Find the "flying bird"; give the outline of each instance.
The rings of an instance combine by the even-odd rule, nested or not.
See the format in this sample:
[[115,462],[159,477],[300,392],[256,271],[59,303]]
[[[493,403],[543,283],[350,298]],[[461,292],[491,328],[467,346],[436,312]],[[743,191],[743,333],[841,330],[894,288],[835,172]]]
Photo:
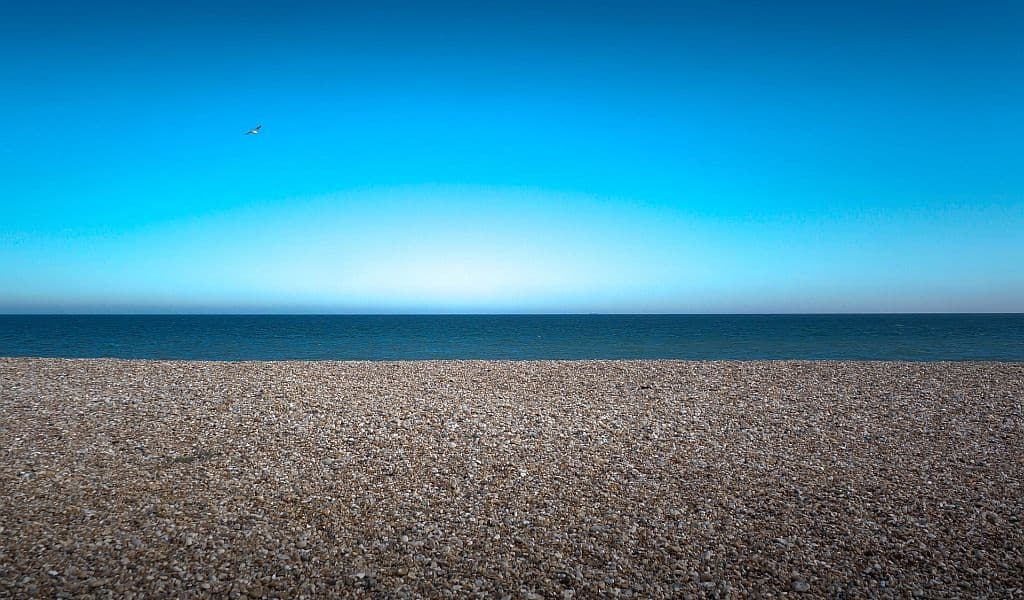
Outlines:
[[262,126],[261,123],[254,128],[248,131],[247,131],[245,135],[252,135],[259,134]]

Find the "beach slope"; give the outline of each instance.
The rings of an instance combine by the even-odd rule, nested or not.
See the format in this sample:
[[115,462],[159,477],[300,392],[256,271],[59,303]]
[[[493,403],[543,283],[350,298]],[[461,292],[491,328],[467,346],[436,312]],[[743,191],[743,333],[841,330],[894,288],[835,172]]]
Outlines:
[[0,358],[0,596],[53,596],[410,597],[583,598],[802,594],[827,597],[1012,596],[1024,583],[1024,363],[550,361],[300,362],[224,363]]

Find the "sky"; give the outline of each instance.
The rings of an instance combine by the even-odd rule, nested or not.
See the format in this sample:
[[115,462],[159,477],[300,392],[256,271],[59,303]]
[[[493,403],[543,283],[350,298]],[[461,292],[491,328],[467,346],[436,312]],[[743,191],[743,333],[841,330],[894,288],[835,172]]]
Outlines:
[[0,312],[590,313],[1021,312],[1024,306],[1024,2],[851,2],[388,2],[8,2],[0,9]]

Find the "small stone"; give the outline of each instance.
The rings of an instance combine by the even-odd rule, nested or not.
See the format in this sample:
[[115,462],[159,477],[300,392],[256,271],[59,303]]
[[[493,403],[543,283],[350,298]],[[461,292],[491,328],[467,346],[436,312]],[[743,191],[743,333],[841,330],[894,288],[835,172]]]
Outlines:
[[[0,358],[0,479],[17,485],[0,511],[0,587],[20,597],[174,597],[263,598],[380,597],[619,598],[745,597],[772,591],[804,598],[850,591],[919,597],[979,597],[1018,587],[1018,549],[1024,545],[1015,481],[1023,456],[1018,443],[1024,372],[1019,363],[725,362],[556,362],[212,363]],[[202,461],[204,443],[221,447],[220,459]],[[724,485],[703,485],[714,476]]]

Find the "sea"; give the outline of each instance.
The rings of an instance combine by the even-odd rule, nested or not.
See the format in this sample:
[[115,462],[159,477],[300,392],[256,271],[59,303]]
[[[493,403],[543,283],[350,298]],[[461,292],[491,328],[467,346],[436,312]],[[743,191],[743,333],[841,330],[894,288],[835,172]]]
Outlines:
[[233,361],[256,360],[613,359],[777,360],[1024,361],[1024,314],[654,315],[593,315],[0,315],[0,356],[82,358],[171,359]]

